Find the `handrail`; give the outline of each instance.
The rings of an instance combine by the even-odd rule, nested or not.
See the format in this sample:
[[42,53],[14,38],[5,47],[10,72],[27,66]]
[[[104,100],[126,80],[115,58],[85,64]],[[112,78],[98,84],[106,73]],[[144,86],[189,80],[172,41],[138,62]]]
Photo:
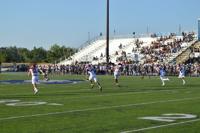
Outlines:
[[189,42],[187,47],[181,51],[180,50],[174,58],[173,56],[173,59],[169,60],[168,63],[172,63],[175,58],[176,59],[178,57],[184,52],[198,41],[195,37],[195,39],[193,41]]
[[94,42],[98,40],[100,40],[104,39],[104,36],[97,36],[93,38],[92,39],[85,42],[81,45],[80,46],[78,49],[79,49],[79,51],[85,47],[90,45]]

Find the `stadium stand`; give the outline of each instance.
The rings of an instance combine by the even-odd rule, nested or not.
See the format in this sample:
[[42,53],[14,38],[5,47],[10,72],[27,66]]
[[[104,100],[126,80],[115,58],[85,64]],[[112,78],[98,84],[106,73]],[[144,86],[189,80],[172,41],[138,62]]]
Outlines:
[[[156,36],[148,37],[132,37],[114,38],[110,39],[110,62],[115,63],[126,61],[136,62],[141,64],[148,63],[182,63],[182,62],[187,60],[189,55],[191,52],[190,47],[194,45],[197,41],[195,34],[193,32],[185,33],[183,31],[182,35],[178,36],[172,33],[170,35],[166,36],[154,37]],[[67,59],[63,61],[60,62],[59,65],[63,64],[65,65],[69,64],[84,63],[93,63],[91,64],[105,63],[106,61],[105,51],[106,47],[106,40],[102,38],[101,38],[94,41],[82,48],[76,53]]]

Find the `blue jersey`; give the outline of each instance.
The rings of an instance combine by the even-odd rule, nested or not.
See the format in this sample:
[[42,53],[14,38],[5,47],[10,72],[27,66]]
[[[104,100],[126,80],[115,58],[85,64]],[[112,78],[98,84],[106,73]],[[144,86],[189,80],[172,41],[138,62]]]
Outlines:
[[183,67],[180,68],[180,73],[183,75],[185,75],[185,68]]
[[89,68],[88,73],[90,76],[95,76],[96,74],[95,75],[95,70],[94,69],[90,69]]
[[35,68],[30,69],[32,70],[31,74],[33,75],[31,76],[38,76],[39,75],[39,71],[38,68],[35,67]]
[[160,70],[160,76],[163,77],[165,76],[165,71],[162,67]]

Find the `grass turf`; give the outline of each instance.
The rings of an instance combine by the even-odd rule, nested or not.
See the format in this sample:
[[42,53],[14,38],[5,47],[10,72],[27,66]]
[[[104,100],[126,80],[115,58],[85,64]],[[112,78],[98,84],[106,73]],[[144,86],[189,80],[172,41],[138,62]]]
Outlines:
[[[139,129],[144,129],[143,131],[138,131],[144,133],[184,133],[182,132],[197,133],[200,129],[200,120],[198,120],[200,115],[200,85],[199,78],[186,77],[186,86],[183,86],[181,80],[177,79],[177,77],[169,77],[170,81],[166,82],[166,86],[162,87],[159,77],[154,77],[141,79],[140,77],[130,77],[120,76],[120,87],[115,86],[113,80],[113,76],[97,76],[103,88],[103,92],[100,92],[97,86],[93,89],[90,89],[90,84],[86,81],[76,84],[39,84],[39,92],[37,95],[33,95],[31,84],[0,84],[0,101],[7,99],[19,100],[22,102],[48,102],[45,104],[34,106],[8,106],[4,103],[0,103],[0,133],[76,133],[119,133],[125,131],[135,132]],[[196,119],[179,119],[171,123],[180,123],[176,125],[171,125],[164,127],[158,127],[147,130],[143,128],[172,124],[168,122],[164,122],[138,119],[141,117],[152,116],[160,116],[168,113],[177,113],[198,115]],[[0,80],[4,80],[29,79],[26,73],[2,73],[0,76]],[[63,76],[56,76],[50,79],[84,79],[86,76],[68,75]],[[48,103],[57,103],[63,105],[48,105]],[[190,122],[186,121],[197,120]]]

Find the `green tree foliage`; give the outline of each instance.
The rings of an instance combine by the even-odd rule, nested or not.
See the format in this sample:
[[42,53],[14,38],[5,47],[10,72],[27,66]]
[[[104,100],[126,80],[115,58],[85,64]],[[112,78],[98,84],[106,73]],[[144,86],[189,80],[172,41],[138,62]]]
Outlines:
[[6,60],[6,55],[4,49],[0,49],[0,74],[1,72],[1,68],[2,62],[5,62]]
[[18,51],[20,55],[20,62],[31,62],[31,54],[30,50],[29,50],[26,48],[18,48]]
[[34,47],[32,51],[31,52],[31,62],[48,62],[46,61],[47,55],[47,51],[41,47],[39,48]]
[[49,62],[55,63],[53,62],[57,61],[62,60],[69,57],[70,56],[76,52],[76,49],[71,48],[63,46],[61,48],[59,45],[55,44],[52,46],[51,46],[50,50],[49,50],[47,55],[48,61]]
[[50,50],[49,50],[47,55],[49,62],[52,62],[57,60],[62,57],[63,52],[62,51],[59,45],[55,44],[52,46],[51,46]]
[[1,48],[0,51],[0,65],[1,63],[6,61],[6,57],[5,48]]
[[76,49],[63,46],[60,46],[56,44],[53,44],[49,50],[45,50],[44,48],[40,47],[39,48],[35,47],[31,50],[30,50],[26,48],[17,48],[16,46],[12,47],[0,47],[0,62],[11,62],[9,63],[18,62],[43,62],[52,63],[57,62],[60,60],[64,60],[62,59],[68,58],[68,57],[76,52]]
[[18,50],[16,46],[12,47],[4,48],[4,53],[6,61],[7,62],[20,62],[20,56],[18,52]]

